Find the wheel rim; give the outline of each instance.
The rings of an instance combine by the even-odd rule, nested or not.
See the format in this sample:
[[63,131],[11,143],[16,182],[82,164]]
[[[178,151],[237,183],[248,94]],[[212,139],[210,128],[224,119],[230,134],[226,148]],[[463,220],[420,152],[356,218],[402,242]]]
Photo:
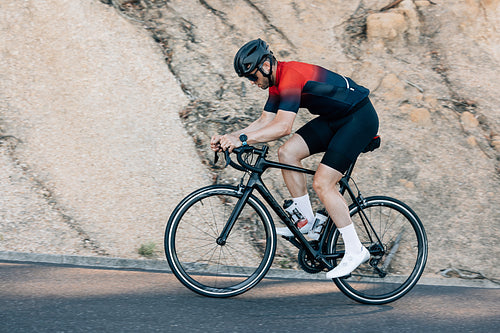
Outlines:
[[[395,200],[380,199],[368,201],[364,210],[381,240],[383,245],[383,251],[378,251],[379,255],[373,255],[369,261],[361,265],[353,272],[349,278],[334,280],[340,289],[350,297],[362,302],[371,303],[388,303],[401,297],[415,285],[424,269],[427,255],[427,244],[424,230],[415,215],[403,204]],[[370,238],[367,231],[363,225],[357,206],[352,208],[351,215],[359,237],[364,246],[372,249],[372,254],[377,247],[374,237]],[[343,243],[340,235],[337,230],[334,236],[332,252],[343,251]]]
[[240,196],[235,189],[215,189],[196,194],[190,199],[185,201],[173,215],[172,224],[166,235],[166,254],[172,269],[181,282],[194,291],[207,296],[224,297],[236,295],[249,289],[262,279],[272,263],[276,241],[272,223],[266,210],[254,197],[250,197],[224,245],[217,244],[217,239],[234,206]]

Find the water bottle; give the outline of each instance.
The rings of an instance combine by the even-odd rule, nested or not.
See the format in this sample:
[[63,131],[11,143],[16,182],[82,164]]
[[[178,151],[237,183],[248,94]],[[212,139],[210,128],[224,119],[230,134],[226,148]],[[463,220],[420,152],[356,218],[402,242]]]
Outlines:
[[328,218],[328,214],[326,210],[327,209],[322,209],[317,212],[315,216],[315,220],[312,229],[308,232],[308,237],[314,240],[318,240],[320,236],[326,222]]
[[305,226],[308,222],[308,221],[302,214],[298,209],[296,203],[293,202],[293,200],[285,200],[283,207],[287,213],[288,213],[296,227],[300,229],[301,228]]

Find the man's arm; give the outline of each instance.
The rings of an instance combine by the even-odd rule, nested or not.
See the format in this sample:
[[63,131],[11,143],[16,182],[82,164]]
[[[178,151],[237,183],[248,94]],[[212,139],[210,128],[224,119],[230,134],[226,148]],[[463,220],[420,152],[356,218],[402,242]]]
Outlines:
[[276,114],[271,112],[263,111],[260,117],[245,128],[241,130],[236,131],[229,134],[238,137],[242,133],[246,133],[256,131],[266,126],[275,118]]
[[247,141],[250,144],[273,141],[278,139],[284,136],[291,134],[294,121],[296,117],[296,113],[282,110],[278,110],[277,114],[269,121],[263,126],[253,129],[247,132],[240,132],[246,134],[248,138]]
[[220,149],[224,150],[229,149],[229,151],[236,147],[240,147],[241,143],[238,136],[244,132],[247,136],[247,142],[250,144],[273,141],[291,133],[294,121],[296,117],[296,113],[279,109],[276,115],[273,113],[264,111],[261,116],[261,117],[244,129],[228,134],[220,136],[217,135],[212,137],[211,144],[212,150],[216,151]]
[[276,114],[268,111],[263,111],[260,117],[245,128],[225,135],[216,135],[212,136],[211,141],[211,150],[217,151],[224,148],[228,146],[230,140],[233,144],[233,146],[238,143],[240,134],[250,132],[257,131],[266,126],[275,118]]

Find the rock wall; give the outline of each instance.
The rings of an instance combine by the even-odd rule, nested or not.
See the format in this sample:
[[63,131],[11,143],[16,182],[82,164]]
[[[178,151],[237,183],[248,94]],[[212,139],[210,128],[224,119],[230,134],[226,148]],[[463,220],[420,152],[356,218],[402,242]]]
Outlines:
[[[382,148],[361,158],[357,170],[356,179],[366,194],[386,194],[407,201],[421,217],[429,235],[430,255],[427,273],[432,274],[444,268],[455,267],[480,271],[489,276],[499,276],[498,259],[496,241],[500,235],[499,199],[497,193],[499,182],[499,157],[498,136],[500,113],[497,93],[498,61],[497,25],[499,1],[450,1],[445,4],[428,1],[401,1],[393,6],[387,1],[317,1],[313,3],[302,1],[140,1],[107,1],[122,14],[148,29],[163,49],[168,66],[180,82],[191,102],[180,115],[208,166],[212,157],[207,144],[210,135],[236,129],[258,116],[267,95],[233,75],[232,58],[238,47],[248,40],[259,37],[268,41],[279,59],[312,62],[349,76],[371,89],[373,101],[381,119]],[[239,178],[236,174],[212,166],[214,181],[235,183]],[[277,172],[266,178],[278,195],[286,199],[287,193]],[[286,264],[294,252],[281,245],[281,261]],[[306,112],[300,112],[297,128],[311,117]],[[311,158],[306,165],[314,166],[319,158]],[[275,152],[279,143],[270,143]]]
[[[156,45],[146,42],[131,51],[129,45],[105,53],[116,52],[112,61],[103,61],[100,66],[138,62],[136,66],[121,68],[101,81],[115,79],[114,84],[98,85],[91,96],[97,99],[101,93],[109,98],[121,91],[115,84],[125,82],[123,97],[108,103],[122,107],[148,99],[140,112],[148,112],[146,117],[155,119],[168,110],[168,122],[180,117],[184,127],[193,139],[181,139],[183,145],[194,145],[213,182],[238,182],[240,175],[213,165],[207,141],[211,135],[239,128],[259,116],[267,94],[233,74],[232,59],[239,46],[250,39],[259,37],[268,41],[279,59],[304,61],[319,64],[350,77],[371,90],[371,97],[381,119],[382,148],[359,159],[355,178],[365,195],[389,195],[408,202],[420,216],[428,232],[430,251],[426,274],[434,274],[441,269],[452,267],[479,271],[489,277],[500,277],[497,240],[500,236],[499,153],[500,103],[497,95],[499,74],[498,23],[500,1],[448,1],[444,3],[404,0],[389,6],[391,1],[373,0],[347,1],[191,0],[113,0],[89,1],[70,5],[75,9],[70,26],[78,26],[68,43],[82,42],[81,53],[104,49],[112,42],[143,31]],[[82,196],[73,183],[61,181],[70,169],[60,169],[59,163],[74,154],[92,150],[100,143],[77,131],[65,132],[63,143],[77,136],[80,140],[63,154],[54,156],[40,144],[30,152],[23,147],[31,136],[37,136],[40,119],[52,119],[50,111],[34,117],[5,117],[24,109],[9,102],[0,112],[2,131],[24,140],[14,151],[14,155],[31,170],[40,170],[39,182],[56,194],[58,204],[73,212],[90,205],[103,212],[97,215],[75,214],[77,221],[92,221],[82,227],[85,232],[94,235],[88,228],[111,207],[124,207],[116,204],[130,193],[140,193],[140,200],[154,197],[156,204],[168,196],[164,193],[151,193],[172,187],[158,187],[145,180],[155,178],[155,168],[142,170],[140,181],[120,196],[111,191],[96,202],[79,202]],[[125,138],[124,128],[103,125],[118,122],[139,136],[135,123],[130,120],[120,122],[120,110],[112,116],[104,116],[81,130],[102,126],[111,129],[106,146],[120,156],[125,148],[116,137]],[[115,172],[116,163],[107,168],[106,155],[88,155],[87,164],[75,163],[71,175],[84,174],[91,163],[98,163],[89,179],[123,179],[127,173]],[[34,3],[25,3],[18,33],[33,47],[39,43],[30,37],[34,32],[42,42],[45,36],[38,29],[22,34]],[[164,143],[160,128],[146,121],[143,130],[152,126],[157,129],[141,139],[138,150],[153,152],[147,142]],[[76,113],[56,118],[46,132],[78,124],[84,118]],[[139,164],[151,155],[139,153],[117,159],[139,174]],[[288,196],[277,172],[265,177],[279,197]],[[89,35],[85,34],[90,17],[106,16],[106,24]],[[287,266],[293,262],[294,252],[281,244],[277,263]],[[173,76],[177,80],[149,88],[150,80],[142,71],[165,78]],[[305,111],[300,111],[296,128],[312,117]],[[138,210],[127,210],[127,221],[137,220]],[[51,173],[38,166],[42,160],[51,161]],[[314,157],[305,162],[310,168],[317,164],[319,158]],[[81,103],[69,98],[60,101],[61,105]],[[33,79],[26,82],[23,90],[32,91]],[[11,86],[4,75],[1,80],[3,89]],[[145,224],[137,222],[134,232],[139,232]],[[100,40],[93,45],[86,43],[88,38]],[[111,243],[106,248],[109,254],[117,243]],[[2,60],[3,70],[13,65]],[[8,31],[12,37],[11,28],[4,25],[2,32]],[[162,157],[172,152],[164,146]],[[274,153],[280,142],[270,144]],[[67,7],[70,2],[52,0]],[[127,147],[136,145],[139,139],[133,139]],[[152,215],[157,216],[169,211],[167,206],[163,211]],[[137,107],[128,117],[135,118]],[[164,62],[160,61],[159,50],[163,53]],[[96,64],[95,76],[101,72]],[[93,111],[101,114],[103,107]],[[164,163],[161,158],[152,163]],[[184,96],[177,95],[180,87]],[[170,92],[161,96],[160,90]],[[102,168],[111,172],[101,174]],[[20,38],[12,42],[15,47]]]
[[0,249],[30,252],[102,254],[115,256],[138,257],[137,249],[143,244],[154,241],[161,248],[165,224],[171,210],[186,192],[205,184],[208,180],[191,140],[179,120],[178,113],[188,101],[165,63],[157,45],[142,28],[132,25],[111,8],[97,1],[13,1],[1,1],[0,8],[0,107],[1,147]]

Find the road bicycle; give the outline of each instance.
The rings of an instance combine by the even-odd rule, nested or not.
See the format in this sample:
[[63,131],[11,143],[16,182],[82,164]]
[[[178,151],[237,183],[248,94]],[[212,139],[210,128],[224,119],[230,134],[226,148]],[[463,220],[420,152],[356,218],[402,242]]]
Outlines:
[[[341,234],[329,216],[318,240],[311,240],[301,233],[289,215],[280,205],[265,185],[261,176],[269,167],[311,174],[316,171],[267,160],[268,146],[257,147],[246,145],[233,150],[236,162],[226,150],[226,164],[244,172],[239,185],[212,185],[198,189],[183,199],[173,211],[166,226],[164,242],[166,256],[171,269],[179,281],[194,292],[208,297],[228,297],[242,294],[256,285],[266,274],[272,265],[276,249],[277,238],[273,219],[262,198],[294,235],[283,238],[298,249],[298,263],[303,270],[312,274],[329,271],[339,263],[344,254],[344,246]],[[348,276],[332,280],[345,295],[358,302],[369,304],[384,304],[397,300],[407,293],[417,284],[426,264],[428,247],[425,230],[419,218],[409,206],[398,200],[384,196],[364,197],[351,177],[356,160],[354,161],[341,179],[339,191],[350,198],[349,211],[361,241],[371,254],[370,260],[361,265]],[[380,138],[376,136],[363,152],[372,151],[380,146]],[[260,194],[261,199],[256,195],[255,190]]]

